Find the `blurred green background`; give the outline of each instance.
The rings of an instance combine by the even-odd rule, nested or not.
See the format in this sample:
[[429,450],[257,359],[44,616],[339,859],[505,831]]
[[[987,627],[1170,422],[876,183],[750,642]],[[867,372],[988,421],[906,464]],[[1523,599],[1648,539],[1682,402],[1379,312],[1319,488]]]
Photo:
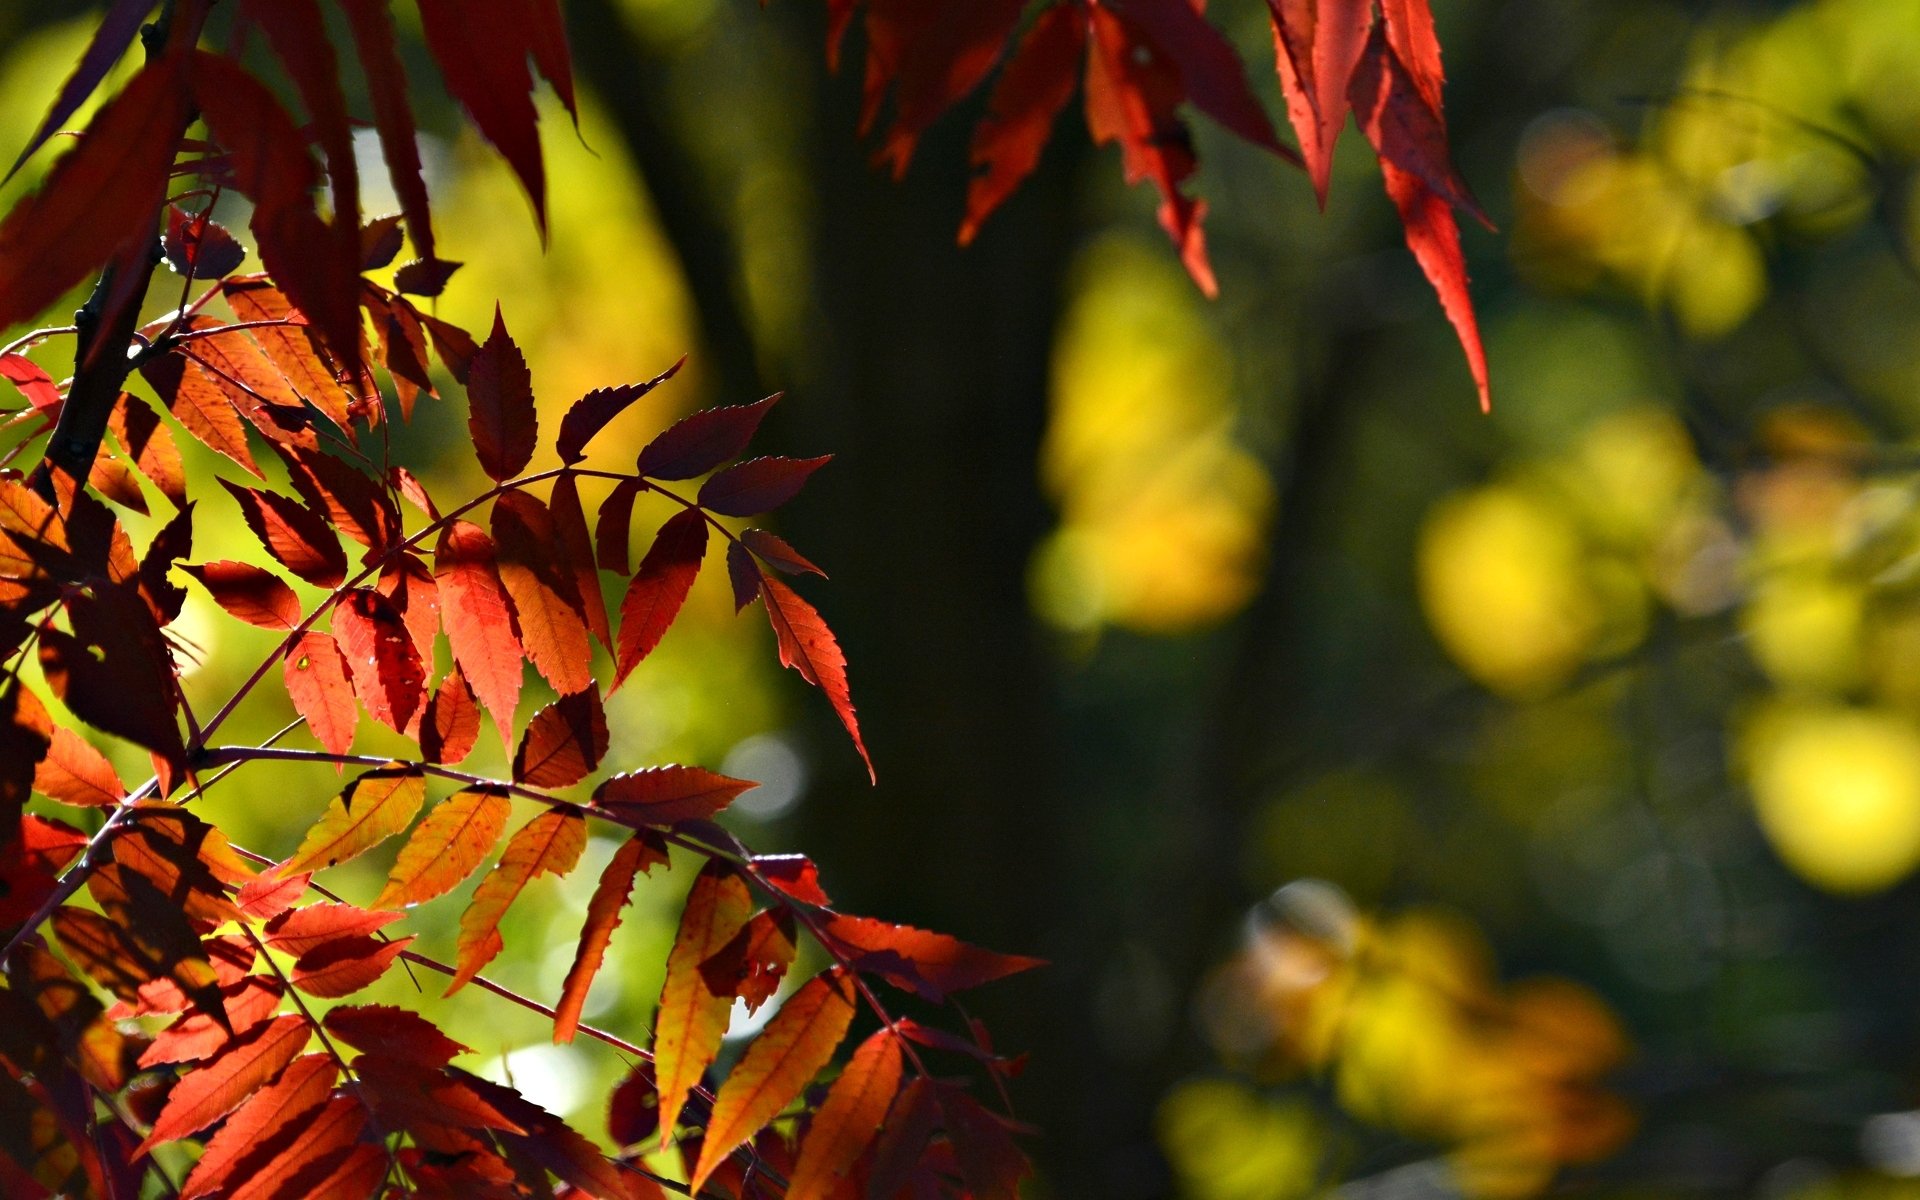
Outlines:
[[[1034,1056],[1015,1094],[1040,1167],[1034,1195],[1136,1197],[1920,1196],[1920,177],[1920,0],[1438,0],[1456,154],[1502,232],[1465,232],[1494,373],[1495,410],[1482,418],[1452,334],[1406,251],[1368,155],[1350,130],[1324,216],[1301,175],[1195,120],[1221,299],[1202,300],[1152,221],[1153,201],[1067,116],[1038,173],[964,252],[955,247],[976,97],[930,135],[903,182],[886,179],[855,134],[858,71],[825,72],[821,6],[797,0],[567,0],[584,99],[580,138],[545,104],[553,237],[543,252],[521,193],[430,82],[418,89],[442,254],[467,261],[438,311],[481,328],[496,298],[530,360],[548,422],[588,387],[644,379],[691,350],[689,370],[609,433],[634,448],[680,411],[787,390],[762,441],[768,452],[837,455],[779,528],[834,576],[808,592],[840,634],[881,783],[872,789],[823,701],[777,667],[763,623],[734,617],[715,571],[678,629],[609,705],[620,766],[687,760],[768,781],[728,818],[756,847],[809,852],[842,906],[1049,958],[1053,967],[965,998],[1003,1046]],[[469,992],[439,1014],[488,1064],[592,1132],[619,1061],[592,1043],[556,1050],[541,1020]],[[77,4],[0,8],[0,146],[22,142],[83,45],[93,16]],[[542,997],[558,991],[596,871],[614,843],[596,841],[582,870],[515,908],[493,977]],[[587,1018],[644,1031],[688,871],[643,885]],[[337,784],[326,770],[262,765],[217,788],[207,807],[247,847],[284,855]],[[476,483],[458,399],[422,408],[395,451],[449,495]],[[193,697],[218,701],[272,643],[217,616],[195,593]],[[1210,9],[1278,117],[1264,6],[1219,0]],[[201,559],[248,547],[203,455]],[[458,897],[422,913],[423,949],[449,956]],[[287,718],[269,696],[234,729],[263,738]],[[386,868],[379,856],[333,886],[364,901]]]

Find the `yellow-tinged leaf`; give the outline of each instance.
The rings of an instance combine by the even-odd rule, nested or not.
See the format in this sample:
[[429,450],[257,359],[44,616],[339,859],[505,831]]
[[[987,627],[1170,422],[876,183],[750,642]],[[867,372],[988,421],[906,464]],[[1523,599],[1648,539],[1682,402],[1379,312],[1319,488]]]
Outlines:
[[668,861],[665,845],[658,834],[637,833],[618,849],[601,876],[590,904],[576,955],[555,1008],[554,1042],[571,1042],[593,978],[598,970],[627,900],[636,874]]
[[431,810],[400,851],[386,884],[372,906],[376,908],[400,908],[440,896],[459,884],[480,865],[500,837],[512,806],[505,793],[479,787],[458,792]]
[[513,834],[501,859],[482,881],[461,918],[457,946],[457,971],[445,994],[450,995],[467,984],[503,947],[498,927],[508,908],[530,881],[544,873],[563,876],[576,865],[587,841],[585,819],[577,810],[555,808],[539,814]]
[[844,1036],[854,1014],[853,984],[839,967],[814,978],[788,999],[734,1068],[717,1094],[689,1191],[697,1196],[706,1180],[732,1150],[748,1140],[792,1102],[828,1062]]
[[883,1028],[867,1038],[828,1091],[827,1098],[811,1121],[786,1193],[787,1200],[826,1200],[844,1188],[845,1176],[879,1132],[899,1087],[902,1071],[901,1054],[895,1033]]
[[662,993],[656,1016],[654,1046],[662,1147],[670,1140],[685,1099],[715,1055],[723,1038],[734,997],[711,993],[699,966],[731,941],[750,916],[752,904],[746,881],[719,861],[709,861],[689,892],[676,939],[668,959]]
[[276,869],[281,876],[333,866],[353,859],[386,838],[406,828],[420,808],[425,794],[424,779],[417,769],[396,763],[358,776],[329,805],[322,817],[310,830],[294,855]]

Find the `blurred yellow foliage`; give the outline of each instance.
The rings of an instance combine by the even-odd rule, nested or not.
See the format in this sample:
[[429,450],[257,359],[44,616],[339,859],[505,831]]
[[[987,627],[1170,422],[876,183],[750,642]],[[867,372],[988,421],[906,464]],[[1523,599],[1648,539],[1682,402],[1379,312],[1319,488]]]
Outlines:
[[1761,826],[1785,863],[1810,882],[1834,892],[1857,894],[1881,890],[1905,878],[1920,862],[1920,733],[1909,719],[1878,709],[1777,706],[1763,711],[1746,729],[1744,754]]
[[[1204,1017],[1209,1035],[1224,1057],[1280,1077],[1306,1072],[1327,1079],[1341,1108],[1353,1117],[1443,1149],[1457,1187],[1476,1198],[1540,1195],[1562,1165],[1594,1161],[1616,1150],[1633,1128],[1631,1113],[1599,1084],[1628,1054],[1627,1037],[1608,1007],[1589,990],[1567,981],[1547,978],[1503,987],[1478,932],[1457,916],[1423,909],[1381,918],[1359,914],[1332,885],[1306,880],[1281,889],[1249,923],[1246,948],[1210,981]],[[1163,1118],[1162,1132],[1177,1163],[1189,1152],[1172,1140],[1206,1124]]]
[[1244,1084],[1222,1079],[1187,1080],[1164,1097],[1158,1112],[1158,1134],[1189,1195],[1205,1200],[1285,1200],[1310,1193],[1319,1173],[1324,1132],[1305,1104],[1269,1101]]
[[1087,631],[1109,623],[1146,633],[1177,633],[1219,622],[1242,608],[1257,587],[1273,500],[1273,486],[1261,462],[1236,442],[1228,351],[1208,327],[1192,288],[1165,255],[1117,237],[1098,243],[1087,255],[1055,352],[1050,420],[1042,453],[1042,477],[1061,514],[1061,525],[1035,555],[1033,594],[1041,615],[1062,628]]

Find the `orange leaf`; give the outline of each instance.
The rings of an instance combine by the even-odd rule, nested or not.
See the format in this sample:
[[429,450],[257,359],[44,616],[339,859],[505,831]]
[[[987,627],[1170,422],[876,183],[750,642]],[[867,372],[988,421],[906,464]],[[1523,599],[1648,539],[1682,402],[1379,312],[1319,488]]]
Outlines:
[[633,578],[621,605],[615,685],[617,689],[629,673],[653,651],[675,619],[697,576],[707,543],[706,516],[696,509],[686,509],[665,521]]
[[756,786],[755,782],[730,778],[698,767],[668,765],[610,777],[597,787],[592,800],[596,810],[603,816],[631,827],[669,825],[682,820],[710,818],[726,808],[738,795]]
[[903,1063],[895,1035],[883,1028],[867,1038],[832,1085],[826,1099],[811,1121],[786,1191],[787,1200],[828,1200],[843,1188],[849,1171],[880,1131],[899,1088]]
[[812,979],[784,1003],[762,1033],[749,1046],[720,1089],[702,1141],[700,1156],[690,1180],[690,1191],[697,1194],[708,1177],[732,1150],[754,1135],[785,1108],[830,1061],[854,1016],[853,985],[838,968]]
[[150,406],[130,393],[121,392],[109,420],[109,427],[135,465],[177,509],[186,503],[184,466],[170,429],[163,424]]
[[45,756],[34,769],[33,788],[63,803],[85,807],[112,806],[125,797],[126,791],[111,763],[95,748],[76,733],[64,727],[55,727]]
[[399,853],[383,889],[374,902],[374,908],[395,909],[422,902],[450,891],[476,869],[494,847],[511,811],[511,802],[503,792],[475,787],[456,793],[431,810]]
[[213,1137],[179,1190],[180,1200],[191,1200],[225,1186],[259,1158],[262,1150],[283,1141],[295,1123],[318,1111],[331,1095],[339,1069],[331,1055],[313,1054],[294,1059],[278,1079],[251,1096]]
[[366,935],[330,941],[307,952],[298,959],[288,978],[292,985],[309,995],[321,998],[339,998],[361,990],[380,979],[413,939],[412,935],[386,942]]
[[338,1040],[363,1052],[431,1068],[443,1067],[468,1048],[452,1040],[424,1018],[411,1010],[381,1005],[335,1006],[322,1020],[323,1027]]
[[607,609],[596,564],[594,547],[579,496],[575,475],[566,472],[554,481],[549,504],[555,538],[555,553],[569,573],[587,625],[603,646],[611,650],[613,644]]
[[873,765],[862,740],[846,674],[846,659],[833,635],[817,611],[788,586],[763,571],[763,600],[775,633],[782,662],[825,693],[868,768],[871,779],[877,779]]
[[293,705],[323,747],[333,754],[346,754],[352,744],[359,711],[348,675],[348,667],[332,635],[311,631],[302,635],[287,651],[283,669],[283,681]]
[[291,587],[271,572],[252,564],[228,560],[218,560],[198,565],[182,565],[181,569],[204,585],[217,604],[231,616],[258,627],[289,632],[298,625],[302,615],[300,602]]
[[174,1088],[167,1104],[136,1154],[144,1154],[153,1147],[193,1134],[229,1113],[270,1082],[302,1051],[313,1030],[304,1016],[289,1013],[271,1021],[253,1033],[230,1044],[221,1054],[185,1077]]
[[405,829],[419,809],[425,796],[425,783],[418,770],[397,763],[361,774],[330,802],[320,820],[309,830],[295,854],[275,869],[282,875],[337,865],[357,857],[386,838]]
[[363,938],[400,919],[400,913],[374,911],[343,903],[316,903],[285,912],[267,921],[263,930],[265,943],[271,948],[296,958],[337,940]]
[[236,1038],[241,1037],[273,1016],[284,998],[279,980],[269,976],[250,976],[222,989],[224,1013],[231,1027],[231,1032],[209,1013],[195,1012],[185,1015],[157,1035],[137,1060],[142,1068],[168,1063],[197,1062],[211,1057]]
[[823,936],[854,959],[854,964],[934,1003],[942,1002],[949,993],[974,987],[1045,964],[1042,959],[1001,954],[979,948],[944,934],[862,917],[836,914],[823,926]]
[[[248,331],[288,384],[344,430],[352,430],[351,414],[357,408],[357,398],[338,380],[317,337],[306,328],[291,325],[259,327]],[[222,296],[241,322],[290,320],[301,316],[284,294],[264,276],[257,275],[227,279],[222,284]]]
[[440,764],[454,764],[460,762],[472,751],[480,730],[480,709],[460,667],[456,663],[427,704],[418,730],[423,759]]
[[355,691],[372,717],[397,732],[404,732],[410,725],[423,697],[427,668],[400,613],[386,597],[371,589],[353,588],[342,594],[333,608],[332,624],[337,644],[350,669]]
[[[467,381],[470,437],[483,469],[496,481],[507,479],[522,470],[530,460],[537,441],[537,419],[529,374],[524,358],[506,328],[497,304],[491,333],[470,364]],[[429,40],[433,37],[433,22],[429,20]]]
[[461,918],[457,947],[457,971],[445,994],[449,996],[469,982],[503,947],[498,925],[512,903],[532,880],[542,874],[563,876],[574,868],[587,839],[585,820],[578,810],[551,809],[536,816],[512,836],[501,859],[480,884]]
[[732,995],[715,995],[706,985],[699,966],[729,942],[746,922],[752,909],[746,880],[716,859],[702,869],[688,895],[673,948],[668,957],[662,993],[657,1011],[653,1048],[659,1091],[661,1146],[667,1145],[688,1095],[716,1054],[726,1029],[733,1000]]
[[1086,17],[1076,6],[1068,4],[1046,8],[1026,33],[992,90],[986,115],[975,129],[969,155],[975,173],[968,187],[966,213],[958,238],[962,246],[971,243],[985,218],[1012,194],[1038,163],[1056,117],[1071,97],[1086,36]]
[[375,1163],[384,1167],[385,1157],[374,1147],[357,1144],[366,1125],[366,1106],[359,1100],[337,1094],[298,1122],[285,1125],[281,1136],[264,1141],[258,1154],[250,1154],[244,1162],[248,1170],[231,1173],[239,1181],[230,1185],[222,1200],[303,1200],[307,1197],[353,1196],[356,1200],[369,1194],[378,1177],[356,1192],[319,1193],[307,1185],[320,1182],[315,1175],[331,1168],[341,1157],[363,1149],[373,1154]]
[[346,578],[347,561],[336,534],[320,516],[294,499],[270,491],[241,487],[224,479],[220,481],[239,504],[246,523],[269,553],[296,576],[322,589],[334,589]]
[[538,711],[530,721],[512,764],[515,782],[540,787],[564,787],[579,781],[596,768],[608,749],[608,730],[598,691],[590,685],[583,693],[565,696]]
[[617,850],[602,874],[592,898],[576,954],[555,1009],[553,1040],[557,1043],[571,1042],[593,978],[600,966],[629,895],[636,874],[667,863],[666,847],[657,836],[637,833]]
[[534,497],[511,491],[496,499],[492,514],[492,533],[497,547],[499,577],[514,605],[522,645],[538,670],[562,696],[584,691],[592,685],[591,646],[581,603],[570,571],[563,566],[563,555],[549,510]]
[[522,682],[524,654],[514,631],[512,609],[497,570],[494,544],[484,531],[466,521],[453,521],[442,531],[435,554],[435,578],[441,594],[445,628],[452,654],[493,718],[504,745],[511,746],[511,731]]

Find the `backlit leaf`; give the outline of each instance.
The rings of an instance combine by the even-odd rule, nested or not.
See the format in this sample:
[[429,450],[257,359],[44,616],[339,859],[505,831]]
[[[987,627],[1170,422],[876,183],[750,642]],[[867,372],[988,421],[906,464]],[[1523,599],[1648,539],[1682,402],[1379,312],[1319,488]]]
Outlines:
[[323,1027],[335,1038],[361,1051],[430,1068],[442,1067],[469,1048],[452,1040],[426,1019],[411,1010],[381,1005],[335,1006],[322,1020]]
[[309,1054],[293,1060],[275,1081],[247,1098],[209,1142],[180,1188],[180,1200],[191,1200],[226,1186],[229,1181],[259,1168],[262,1150],[274,1146],[282,1134],[321,1109],[331,1095],[339,1070],[330,1054]]
[[986,114],[973,134],[969,158],[976,172],[968,186],[966,215],[958,239],[963,246],[972,242],[984,220],[1021,184],[1038,162],[1057,115],[1071,98],[1086,37],[1086,17],[1075,5],[1063,4],[1049,7],[1034,21],[993,87]]
[[555,1007],[553,1040],[557,1043],[571,1042],[593,979],[600,966],[637,874],[667,863],[666,846],[656,836],[637,832],[617,850],[602,874],[591,899],[576,954]]
[[[504,480],[518,474],[529,462],[537,441],[537,419],[528,369],[518,346],[513,342],[497,305],[492,331],[471,362],[467,382],[470,437],[482,467],[494,480]],[[440,0],[432,0],[422,9],[437,8]]]
[[843,1189],[851,1168],[879,1133],[898,1091],[902,1072],[902,1059],[895,1035],[883,1028],[870,1036],[859,1048],[828,1090],[828,1095],[808,1127],[786,1195],[792,1200],[827,1200]]
[[556,539],[556,556],[564,565],[571,577],[582,614],[591,632],[610,652],[613,647],[612,633],[596,562],[595,551],[578,491],[576,477],[570,472],[555,479],[549,500],[549,510]]
[[787,1000],[759,1036],[748,1047],[719,1090],[702,1142],[699,1159],[690,1179],[690,1188],[696,1194],[725,1157],[779,1114],[829,1062],[851,1023],[854,1011],[852,982],[837,968],[814,978]]
[[712,512],[732,516],[750,516],[777,508],[796,496],[811,474],[832,459],[830,455],[806,459],[772,456],[748,460],[709,477],[698,493],[698,503]]
[[629,571],[629,547],[632,511],[637,497],[646,486],[641,480],[626,478],[617,483],[599,509],[595,533],[595,556],[600,568],[625,577]]
[[776,636],[782,664],[796,670],[804,679],[823,690],[874,778],[874,769],[860,733],[846,673],[846,659],[832,633],[816,610],[788,586],[763,572],[763,600]]
[[514,606],[521,644],[536,667],[562,696],[585,691],[592,685],[592,652],[582,607],[549,511],[536,498],[520,492],[510,492],[496,499],[492,515],[492,531],[498,555],[498,574]]
[[356,778],[331,802],[318,822],[310,829],[297,851],[276,869],[281,875],[334,866],[355,858],[388,837],[405,829],[421,806],[425,791],[424,780],[417,769],[396,764],[367,772]]
[[617,646],[615,688],[657,646],[678,613],[697,576],[707,543],[707,520],[698,509],[686,509],[665,521],[633,578],[621,604]]
[[782,538],[764,529],[753,528],[743,531],[740,536],[741,542],[758,558],[777,569],[789,574],[811,573],[826,579],[826,572],[803,556]]
[[738,795],[757,786],[755,782],[731,778],[697,767],[671,765],[611,776],[597,787],[593,796],[594,812],[634,828],[670,825],[682,820],[710,818],[726,808]]
[[509,906],[532,880],[545,873],[563,877],[576,865],[587,840],[585,820],[577,810],[552,809],[536,816],[512,836],[501,859],[482,881],[461,918],[457,949],[457,971],[445,994],[449,995],[465,986],[504,946],[498,927]]
[[291,587],[271,572],[251,564],[229,560],[217,560],[199,565],[184,565],[180,568],[199,581],[225,612],[251,625],[285,632],[297,627],[302,617],[301,604]]
[[528,724],[513,763],[513,777],[518,783],[547,788],[567,787],[595,770],[608,748],[608,728],[597,689],[590,685],[584,692],[563,697],[538,711]]
[[[545,182],[538,139],[537,116],[531,97],[532,79],[527,67],[528,48],[520,5],[512,0],[426,0],[418,6],[427,45],[442,72],[448,90],[465,109],[482,135],[500,151],[528,193],[540,226],[545,230]],[[517,30],[518,36],[500,36],[508,29]]]
[[123,391],[117,399],[109,421],[109,428],[135,466],[177,509],[186,503],[184,467],[171,431],[146,402]]
[[299,958],[289,975],[290,984],[304,993],[318,998],[339,998],[364,989],[379,979],[413,940],[411,936],[388,941],[365,936],[334,940],[314,948]]
[[346,579],[347,561],[336,535],[324,519],[297,501],[273,492],[242,487],[223,479],[219,481],[238,502],[247,525],[270,554],[294,574],[314,586],[331,590]]
[[372,717],[398,732],[405,732],[424,697],[425,667],[411,632],[390,601],[375,590],[360,588],[347,590],[333,608],[332,626],[337,644],[349,668],[355,691]]
[[24,146],[7,174],[8,178],[77,111],[131,44],[143,20],[153,6],[153,0],[114,0],[72,73],[62,86],[49,111]]
[[988,951],[943,934],[864,917],[836,914],[823,926],[823,935],[852,959],[857,968],[877,975],[934,1003],[941,1003],[947,995],[1043,965],[1043,960]]
[[93,746],[70,729],[58,726],[53,731],[45,756],[34,768],[33,788],[63,803],[85,807],[103,807],[115,805],[126,796],[126,790],[111,763]]
[[757,914],[723,947],[701,965],[702,975],[711,992],[735,996],[745,1004],[750,1014],[774,995],[793,961],[796,950],[795,920],[791,912],[784,909],[769,909]]
[[273,1019],[245,1037],[232,1042],[218,1056],[184,1077],[177,1085],[139,1152],[193,1134],[223,1117],[273,1081],[302,1050],[313,1032],[304,1015],[289,1014]]
[[280,953],[299,958],[318,948],[337,941],[363,938],[400,919],[401,914],[365,909],[339,901],[312,904],[285,912],[266,922],[262,934],[266,945]]
[[427,191],[423,181],[413,118],[407,95],[404,70],[395,43],[393,24],[385,0],[341,0],[368,89],[374,121],[395,194],[405,216],[408,231],[417,252],[426,259],[433,259],[434,245]]
[[290,646],[283,662],[283,681],[292,703],[320,744],[331,753],[344,755],[351,747],[359,714],[345,660],[332,636],[309,630]]
[[452,654],[492,716],[504,745],[511,745],[511,731],[522,681],[523,652],[515,632],[511,604],[498,575],[494,544],[484,531],[466,521],[452,521],[443,529],[435,554],[435,577],[440,593],[445,628]]
[[423,760],[441,764],[457,764],[472,751],[480,730],[480,712],[477,701],[460,668],[456,663],[426,705],[420,726],[419,739]]
[[632,404],[675,375],[687,362],[684,356],[658,375],[644,382],[592,390],[576,401],[563,417],[556,439],[556,450],[562,462],[571,464],[582,460],[588,442],[612,420]]
[[374,907],[385,909],[400,908],[427,900],[451,890],[472,873],[492,850],[511,812],[511,802],[502,791],[470,787],[435,805],[402,848]]
[[716,995],[707,987],[699,966],[726,945],[749,919],[752,902],[745,879],[716,859],[702,869],[687,897],[676,938],[667,961],[665,978],[655,1021],[653,1052],[659,1088],[660,1127],[663,1147],[671,1136],[687,1097],[719,1049],[733,1001],[731,994]]
[[688,416],[654,438],[640,451],[635,468],[639,475],[662,480],[688,479],[705,473],[743,452],[770,408],[781,398],[777,393],[753,404],[707,409]]

